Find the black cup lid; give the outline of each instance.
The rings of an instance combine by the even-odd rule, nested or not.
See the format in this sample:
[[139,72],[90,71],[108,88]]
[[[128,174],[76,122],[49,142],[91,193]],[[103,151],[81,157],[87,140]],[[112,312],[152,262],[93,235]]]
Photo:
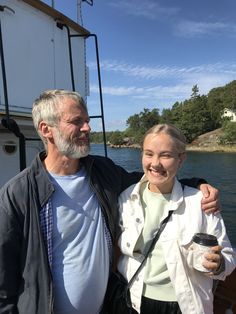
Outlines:
[[208,246],[214,246],[218,245],[218,243],[217,239],[214,235],[203,233],[196,233],[193,237],[193,242],[194,242],[201,245]]

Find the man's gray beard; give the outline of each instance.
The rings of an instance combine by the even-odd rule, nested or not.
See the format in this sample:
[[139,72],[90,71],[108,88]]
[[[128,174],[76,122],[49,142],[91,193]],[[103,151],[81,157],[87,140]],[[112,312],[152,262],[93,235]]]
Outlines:
[[67,149],[66,150],[61,152],[62,153],[66,156],[70,158],[77,159],[81,159],[79,158],[85,157],[89,154],[90,150],[90,144],[81,146],[78,146],[74,144],[71,145],[67,147],[69,148]]
[[59,132],[54,135],[56,135],[54,139],[56,145],[59,152],[69,158],[78,159],[84,157],[85,157],[89,154],[90,150],[90,144],[88,139],[88,144],[85,144],[80,146],[74,143],[71,143],[66,140],[60,132]]

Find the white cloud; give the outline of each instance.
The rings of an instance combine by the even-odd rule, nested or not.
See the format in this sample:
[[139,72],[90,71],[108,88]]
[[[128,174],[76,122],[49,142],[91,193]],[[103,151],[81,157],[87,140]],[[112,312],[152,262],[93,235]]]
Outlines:
[[[122,96],[133,95],[133,94],[138,92],[139,94],[142,90],[142,88],[138,88],[133,86],[128,87],[124,86],[103,86],[102,88],[103,94],[105,94],[115,96]],[[98,93],[99,91],[99,89],[97,85],[93,84],[91,84],[90,89],[91,93]]]
[[[176,82],[169,83],[165,81],[161,84],[147,85],[140,87],[132,85],[133,86],[103,86],[103,95],[107,97],[115,96],[116,97],[125,97],[125,101],[121,101],[125,106],[140,103],[151,105],[155,105],[162,109],[166,107],[170,107],[177,101],[182,101],[189,98],[191,94],[192,88],[197,83],[201,95],[206,95],[211,89],[216,87],[223,86],[233,80],[234,76],[226,74],[212,73],[206,73],[202,73],[188,74],[184,77],[175,81]],[[98,86],[94,85],[91,85],[91,93],[98,93]],[[117,103],[120,101],[116,99]]]
[[[198,73],[198,74],[213,73],[222,73],[234,76],[236,75],[236,63],[224,63],[204,64],[188,67],[181,67],[173,66],[175,67],[155,65],[157,66],[150,66],[136,65],[109,60],[106,60],[100,63],[101,68],[103,71],[112,72],[116,74],[122,74],[126,76],[136,77],[138,79],[147,79],[174,78],[179,78],[183,77],[188,74],[192,75]],[[91,70],[96,68],[94,63],[90,63],[89,66]]]
[[179,12],[179,8],[178,7],[164,6],[160,5],[157,0],[156,1],[148,0],[136,1],[138,0],[119,0],[121,1],[115,0],[117,1],[111,1],[109,4],[117,9],[119,9],[124,13],[128,15],[130,15],[138,17],[142,17],[150,20],[154,20],[161,19],[164,17],[170,17],[175,15]]
[[[236,36],[236,24],[228,22],[220,21],[194,21],[186,19],[183,19],[184,10],[181,10],[181,8],[176,6],[167,6],[160,5],[158,0],[144,0],[140,1],[134,0],[127,1],[127,0],[118,0],[109,2],[109,5],[120,10],[124,14],[152,20],[167,21],[172,24],[174,34],[178,36],[190,38],[191,37],[200,37],[206,35],[213,35]],[[180,11],[182,15],[180,18]]]
[[192,37],[200,37],[204,35],[212,35],[214,34],[218,36],[223,34],[229,36],[235,36],[236,34],[236,24],[231,23],[217,22],[199,22],[187,20],[182,20],[184,21],[181,21],[175,25],[174,31],[176,35],[189,38]]
[[[165,86],[159,85],[153,86],[137,87],[133,86],[129,87],[121,86],[117,87],[117,86],[110,87],[106,86],[103,87],[103,94],[107,96],[127,97],[124,103],[126,107],[128,104],[137,103],[146,103],[165,106],[165,105],[170,106],[176,101],[180,101],[185,99],[190,96],[192,87],[195,84],[190,84],[188,85],[179,83],[179,84],[169,86]],[[91,88],[92,92],[97,93],[99,88],[96,85],[92,85]]]

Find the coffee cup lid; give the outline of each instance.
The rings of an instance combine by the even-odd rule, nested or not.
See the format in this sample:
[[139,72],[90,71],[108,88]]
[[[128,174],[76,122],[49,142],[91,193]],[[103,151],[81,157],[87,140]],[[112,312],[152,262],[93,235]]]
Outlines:
[[218,243],[217,239],[214,235],[203,233],[196,233],[193,237],[193,242],[194,242],[201,245],[208,246],[214,246],[218,245]]

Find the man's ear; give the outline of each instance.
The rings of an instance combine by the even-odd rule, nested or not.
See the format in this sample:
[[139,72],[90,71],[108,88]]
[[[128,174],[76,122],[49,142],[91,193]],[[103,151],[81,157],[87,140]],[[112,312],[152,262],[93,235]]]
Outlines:
[[46,122],[42,121],[39,124],[39,130],[43,137],[47,138],[48,139],[53,137],[52,133],[52,129],[51,126],[49,126]]

